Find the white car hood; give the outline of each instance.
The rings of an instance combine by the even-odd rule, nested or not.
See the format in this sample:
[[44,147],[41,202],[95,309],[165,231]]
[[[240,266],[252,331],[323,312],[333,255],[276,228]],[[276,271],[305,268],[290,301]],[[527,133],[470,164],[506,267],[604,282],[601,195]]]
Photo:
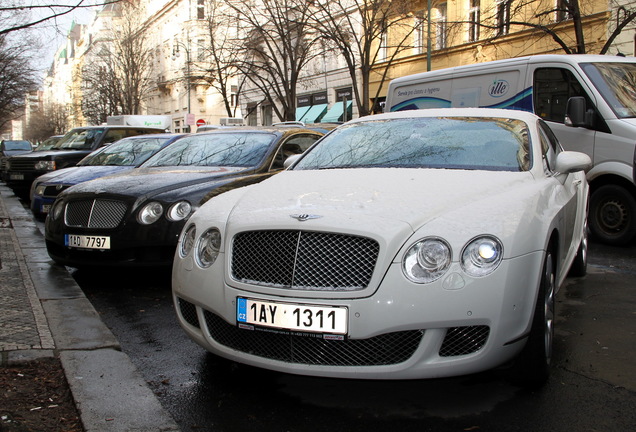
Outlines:
[[[326,229],[330,231],[366,234],[375,233],[386,239],[400,237],[399,232],[404,235],[441,216],[476,202],[487,200],[486,208],[493,207],[492,200],[499,196],[508,195],[504,198],[509,201],[511,191],[517,193],[523,183],[533,184],[533,176],[528,172],[492,172],[463,170],[366,168],[311,171],[285,171],[265,181],[246,190],[235,203],[227,220],[228,228],[237,230],[271,228]],[[310,219],[300,223],[294,216],[309,215]],[[471,219],[468,211],[464,218]],[[506,211],[504,206],[497,211]]]

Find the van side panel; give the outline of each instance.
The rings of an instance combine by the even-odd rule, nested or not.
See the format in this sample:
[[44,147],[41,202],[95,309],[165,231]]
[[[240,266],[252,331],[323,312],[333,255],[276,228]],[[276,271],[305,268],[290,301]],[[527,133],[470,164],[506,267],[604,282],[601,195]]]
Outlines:
[[460,73],[455,72],[447,77],[403,84],[390,89],[391,94],[390,111],[399,111],[424,108],[471,107],[504,108],[532,111],[532,88],[523,86],[525,67],[504,71],[494,71],[476,75],[464,72]]

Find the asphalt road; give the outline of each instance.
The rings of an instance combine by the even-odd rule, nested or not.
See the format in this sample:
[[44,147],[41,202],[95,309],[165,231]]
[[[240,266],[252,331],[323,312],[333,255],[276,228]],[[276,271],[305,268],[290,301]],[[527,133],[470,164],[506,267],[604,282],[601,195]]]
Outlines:
[[152,271],[74,272],[74,277],[167,409],[185,431],[379,431],[392,430],[443,431],[636,431],[636,336],[636,245],[629,248],[610,248],[592,244],[589,273],[584,279],[568,279],[558,295],[554,367],[550,382],[540,390],[531,392],[508,384],[502,371],[449,379],[406,381],[360,381],[302,377],[267,371],[227,362],[208,354],[183,334],[175,319],[170,294],[169,273]]

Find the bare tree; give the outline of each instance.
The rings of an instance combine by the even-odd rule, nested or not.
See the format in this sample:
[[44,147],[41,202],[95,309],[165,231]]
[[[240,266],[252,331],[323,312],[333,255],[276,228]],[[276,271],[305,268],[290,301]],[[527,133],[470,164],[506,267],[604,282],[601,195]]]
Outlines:
[[[586,19],[592,15],[582,8],[579,0],[559,0],[555,2],[537,2],[533,0],[507,0],[500,2],[496,2],[493,8],[483,11],[480,27],[490,29],[493,40],[507,35],[511,27],[524,30],[533,30],[536,35],[544,35],[551,38],[565,54],[587,54],[590,49],[590,44],[585,38],[584,28]],[[636,10],[630,10],[624,8],[625,12],[617,17],[615,29],[610,33],[607,41],[596,51],[600,54],[605,54],[622,30],[636,19]],[[590,9],[591,4],[584,5]]]
[[[239,62],[241,51],[237,49],[236,43],[238,28],[238,23],[235,14],[230,14],[225,0],[207,0],[206,7],[206,26],[208,34],[208,44],[204,51],[194,63],[195,67],[195,80],[203,81],[216,90],[222,97],[227,115],[235,118],[238,105],[231,95],[238,96],[245,78],[243,75],[240,84],[233,84],[239,72],[236,66]],[[235,90],[231,87],[236,85]]]
[[[0,35],[22,30],[37,26],[48,21],[61,17],[79,9],[88,8],[116,3],[122,0],[61,0],[57,3],[53,4],[36,0],[3,0],[0,10]],[[32,12],[41,12],[34,17]]]
[[53,103],[32,114],[26,129],[24,138],[35,142],[42,141],[53,135],[61,135],[67,131],[67,120],[68,116],[66,108],[62,104]]
[[303,68],[319,53],[316,49],[318,40],[309,25],[312,3],[305,0],[256,0],[252,2],[226,2],[239,21],[239,28],[249,30],[235,39],[235,48],[240,55],[240,60],[233,65],[253,85],[261,92],[280,120],[295,120],[295,116],[297,87]]
[[85,117],[93,123],[100,123],[106,120],[107,115],[132,114],[141,114],[143,98],[151,91],[151,49],[147,47],[145,34],[139,31],[140,26],[138,20],[140,15],[132,2],[121,2],[121,15],[116,20],[115,30],[107,37],[95,43],[88,55],[90,59],[86,64],[82,72],[82,77],[85,87],[82,106]]
[[27,57],[28,53],[28,45],[25,40],[17,41],[6,36],[0,36],[0,129],[4,127],[6,123],[21,116],[25,100],[25,95],[36,87],[37,81],[36,72],[30,64],[30,59]]
[[[386,0],[345,0],[339,1],[314,2],[317,10],[314,16],[313,24],[323,39],[333,46],[345,59],[353,85],[353,90],[359,115],[364,116],[371,113],[371,103],[370,86],[372,73],[381,63],[379,84],[373,97],[375,101],[379,96],[391,65],[405,49],[411,49],[413,44],[409,44],[416,29],[410,10],[410,2]],[[419,17],[420,22],[425,18]]]

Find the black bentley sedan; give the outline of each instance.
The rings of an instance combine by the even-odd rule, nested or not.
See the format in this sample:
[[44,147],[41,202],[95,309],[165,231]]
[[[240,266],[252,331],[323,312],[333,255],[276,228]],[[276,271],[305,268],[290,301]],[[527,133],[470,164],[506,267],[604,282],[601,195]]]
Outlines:
[[61,193],[53,205],[46,221],[45,240],[49,255],[57,263],[73,267],[142,265],[169,266],[172,262],[180,231],[188,218],[209,197],[234,188],[258,182],[282,170],[284,161],[289,156],[302,153],[324,134],[319,132],[301,128],[278,128],[238,127],[191,135],[158,152],[139,168],[131,172],[104,177],[76,185]]

